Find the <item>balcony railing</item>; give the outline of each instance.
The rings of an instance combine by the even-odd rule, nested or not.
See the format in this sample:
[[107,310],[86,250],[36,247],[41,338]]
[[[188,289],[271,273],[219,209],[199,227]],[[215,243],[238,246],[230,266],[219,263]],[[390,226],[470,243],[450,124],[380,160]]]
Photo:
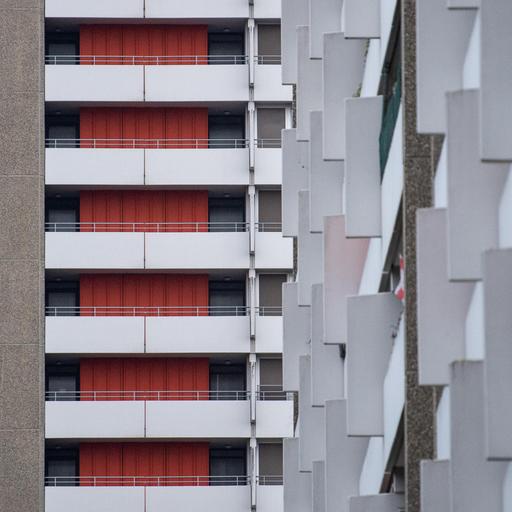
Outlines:
[[281,232],[282,230],[282,223],[280,222],[258,222],[257,224],[257,228],[259,232]]
[[[121,56],[111,55],[106,56],[98,55],[86,56],[88,55],[46,55],[44,64],[51,65],[156,65],[242,65],[247,63],[247,55],[195,55],[191,56],[187,55],[181,56],[131,56],[125,55]],[[264,58],[277,58],[273,56],[267,57]]]
[[257,148],[281,148],[281,142],[282,142],[280,138],[264,138],[260,139],[256,139],[256,142]]
[[122,139],[80,138],[76,139],[70,138],[47,138],[45,141],[46,148],[66,148],[119,149],[242,149],[248,147],[248,139]]
[[[197,233],[212,232],[246,232],[248,229],[248,223],[244,222],[77,222],[73,223],[67,222],[45,222],[45,232],[110,232],[114,233],[125,232],[174,233],[197,232]],[[274,229],[274,226],[266,226],[268,231],[280,231],[280,229]]]
[[46,306],[45,311],[47,316],[87,316],[116,317],[151,316],[170,317],[193,316],[247,316],[249,312],[249,307],[245,306]]
[[273,485],[283,485],[283,476],[281,475],[261,475],[257,477],[257,484],[260,485],[266,485],[264,486]]
[[256,308],[256,311],[259,316],[282,316],[282,307],[280,306],[260,306]]
[[170,401],[174,401],[181,400],[185,401],[214,400],[228,400],[239,401],[248,400],[250,395],[250,391],[183,391],[179,390],[161,391],[100,391],[46,391],[45,395],[46,401]]
[[260,65],[280,65],[281,63],[281,56],[279,55],[257,55],[259,56],[255,56],[255,61]]
[[220,486],[224,485],[229,486],[243,486],[248,485],[250,481],[250,477],[243,475],[234,475],[232,476],[45,476],[45,486],[55,487],[56,486],[90,486],[94,487],[115,486],[124,486],[128,487],[139,486]]

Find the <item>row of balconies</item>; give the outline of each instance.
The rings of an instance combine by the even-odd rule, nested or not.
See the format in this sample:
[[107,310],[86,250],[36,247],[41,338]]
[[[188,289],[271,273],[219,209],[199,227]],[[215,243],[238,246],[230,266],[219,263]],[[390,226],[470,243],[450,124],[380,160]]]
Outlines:
[[[252,320],[247,308],[241,308],[238,316],[142,316],[156,313],[138,312],[137,310],[155,310],[162,309],[161,315],[169,314],[170,308],[110,308],[112,316],[46,316],[45,348],[47,354],[241,354],[250,353],[251,337],[251,322],[254,322],[255,346],[256,353],[281,353],[283,348],[282,316],[261,316],[257,313]],[[95,309],[102,310],[98,314],[108,314],[109,308],[86,308],[86,314],[93,315]],[[60,314],[59,309],[50,307],[46,313],[50,315]],[[74,308],[73,314],[80,314],[80,308]],[[197,308],[204,311],[209,308]],[[71,314],[64,308],[66,314]]]
[[[45,67],[45,101],[118,102],[178,102],[231,101],[246,102],[250,100],[249,89],[249,68],[248,64],[228,65],[57,65],[56,57],[47,57],[48,63]],[[254,101],[292,102],[292,87],[281,85],[281,66],[277,65],[256,63],[254,67]],[[85,57],[88,61],[94,61],[94,57]],[[67,59],[81,59],[66,56]],[[108,57],[100,57],[104,62]],[[123,57],[124,61],[130,57]],[[208,57],[198,57],[204,59]]]
[[[245,143],[239,147],[200,149],[130,149],[130,144],[135,145],[136,141],[126,140],[126,148],[47,148],[45,167],[46,185],[191,185],[249,185],[249,150]],[[254,173],[255,185],[281,185],[282,149],[274,147],[256,147],[254,151]],[[48,140],[47,145],[57,145],[56,141]]]
[[[164,0],[92,0],[85,3],[79,0],[49,0],[45,5],[45,18],[115,18],[122,19],[145,18],[152,19],[198,19],[218,18],[231,19],[235,18],[246,19],[250,17],[250,2],[246,0],[217,0],[213,2],[209,0],[191,0],[187,2],[171,2]],[[257,19],[279,19],[281,15],[281,2],[277,0],[255,0],[253,16]]]
[[45,511],[50,512],[67,512],[71,510],[75,512],[109,512],[113,511],[134,512],[167,512],[171,510],[193,512],[204,512],[204,510],[228,512],[247,512],[251,510],[252,494],[256,495],[257,509],[261,512],[283,512],[283,485],[262,485],[258,483],[255,489],[248,483],[248,479],[244,478],[242,483],[238,485],[169,485],[156,485],[150,483],[146,486],[125,486],[123,482],[115,486],[89,486],[55,487],[46,485],[45,494]]
[[[247,270],[250,266],[250,233],[245,230],[241,232],[203,232],[181,233],[157,232],[136,232],[136,224],[119,224],[116,230],[129,232],[46,232],[45,269],[122,269],[133,270],[140,269],[167,270],[240,269]],[[283,239],[281,232],[254,232],[255,269],[293,269],[293,244],[291,239]],[[167,225],[163,223],[154,225],[163,231]],[[49,224],[47,229],[52,229],[56,224]],[[94,228],[95,223],[88,225]]]

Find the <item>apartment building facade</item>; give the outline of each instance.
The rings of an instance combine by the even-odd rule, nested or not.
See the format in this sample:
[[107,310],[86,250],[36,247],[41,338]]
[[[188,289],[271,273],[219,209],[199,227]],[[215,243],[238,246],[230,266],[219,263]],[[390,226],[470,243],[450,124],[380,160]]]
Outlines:
[[6,217],[2,224],[2,294],[6,306],[2,315],[2,460],[0,504],[1,511],[145,511],[182,510],[273,511],[283,510],[282,438],[293,436],[294,394],[285,392],[282,381],[282,284],[291,278],[294,243],[281,237],[281,130],[292,126],[292,87],[281,85],[280,2],[274,1],[223,0],[213,3],[200,0],[182,3],[147,0],[75,2],[52,1],[4,6],[2,33],[15,32],[12,42],[1,41],[7,53],[2,108],[2,153],[5,157],[1,204]]
[[310,511],[406,511],[511,511],[512,482],[510,460],[510,324],[512,204],[510,154],[512,4],[504,1],[398,0],[282,0],[283,83],[296,86],[296,126],[283,134],[283,234],[298,241],[297,280],[284,285],[284,387],[299,392],[298,437],[284,441],[284,480],[285,512]]

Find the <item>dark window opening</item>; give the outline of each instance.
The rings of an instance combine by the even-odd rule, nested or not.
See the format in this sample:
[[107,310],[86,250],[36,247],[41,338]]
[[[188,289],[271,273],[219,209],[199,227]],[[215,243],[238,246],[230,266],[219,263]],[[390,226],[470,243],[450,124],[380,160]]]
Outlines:
[[46,117],[46,146],[50,148],[74,148],[79,147],[80,127],[79,116],[70,116],[50,115]]
[[245,316],[246,312],[246,302],[245,281],[209,281],[209,295],[210,315],[215,316]]
[[280,232],[282,228],[282,207],[281,190],[260,190],[258,193],[258,231],[263,232]]
[[64,198],[52,197],[46,199],[45,209],[46,225],[46,231],[55,232],[67,232],[78,231],[79,213],[79,198]]
[[258,64],[271,64],[275,65],[281,63],[281,29],[280,25],[272,24],[258,24]]
[[47,448],[45,456],[45,466],[46,484],[53,486],[78,486],[79,462],[78,448]]
[[246,367],[242,364],[210,364],[210,400],[246,400]]
[[210,485],[242,485],[246,483],[247,470],[246,455],[246,448],[210,448]]
[[46,308],[47,315],[54,316],[77,316],[79,312],[78,310],[79,304],[79,286],[78,282],[72,281],[47,281],[45,294]]
[[286,394],[283,390],[282,360],[275,358],[262,358],[259,362],[260,383],[259,384],[259,400],[286,400]]
[[79,365],[54,363],[47,365],[45,378],[46,396],[47,400],[54,401],[75,401],[78,399],[79,385]]
[[209,231],[216,232],[241,232],[246,231],[245,214],[245,201],[244,197],[209,197]]
[[208,33],[208,46],[209,64],[212,65],[219,64],[245,64],[244,37],[244,33]]
[[48,64],[58,64],[72,65],[79,64],[79,36],[78,32],[48,32],[45,36],[45,49],[46,57],[45,62]]
[[283,475],[283,454],[282,443],[260,443],[258,448],[259,458],[259,469],[258,473],[260,485],[282,485]]
[[285,126],[285,108],[257,108],[257,145],[261,148],[277,148],[281,147],[281,133]]
[[212,115],[208,117],[209,131],[209,148],[243,148],[246,146],[245,135],[245,117],[241,115],[233,115]]

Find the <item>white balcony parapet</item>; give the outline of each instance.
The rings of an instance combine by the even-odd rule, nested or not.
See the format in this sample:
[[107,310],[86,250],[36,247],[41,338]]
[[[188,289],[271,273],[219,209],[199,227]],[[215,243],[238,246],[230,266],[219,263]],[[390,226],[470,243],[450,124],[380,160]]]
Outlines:
[[145,18],[179,18],[192,19],[197,18],[201,19],[216,18],[249,18],[249,4],[244,0],[220,0],[213,2],[210,0],[190,0],[186,2],[170,2],[166,0],[146,0],[145,5]]
[[48,18],[108,18],[144,18],[144,0],[92,0],[86,3],[79,0],[48,0],[45,4],[45,16]]
[[263,56],[259,56],[255,68],[255,76],[254,97],[255,101],[290,102],[293,100],[293,95],[292,86],[288,85],[282,85],[282,66],[274,63],[268,63],[269,58]]
[[255,185],[281,185],[282,181],[282,149],[279,147],[270,147],[266,144],[258,144],[255,150]]
[[256,317],[256,352],[261,353],[272,353],[281,354],[283,350],[283,318],[279,312],[279,316],[273,314],[269,315],[265,315],[261,314]]
[[256,238],[255,265],[257,269],[293,269],[293,240],[290,238],[283,238],[280,226],[278,232],[272,232],[256,231]]

